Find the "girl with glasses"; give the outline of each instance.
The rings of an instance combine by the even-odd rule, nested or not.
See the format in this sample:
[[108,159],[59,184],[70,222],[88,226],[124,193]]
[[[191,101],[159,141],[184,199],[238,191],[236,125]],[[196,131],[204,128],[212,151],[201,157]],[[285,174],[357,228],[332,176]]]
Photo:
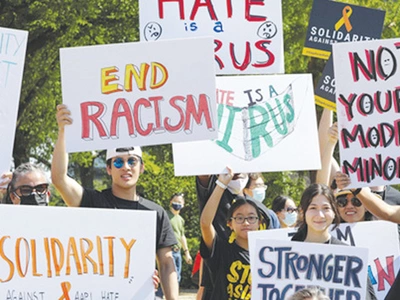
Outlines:
[[219,175],[217,185],[206,204],[201,215],[200,222],[203,241],[201,249],[201,254],[210,270],[213,277],[214,286],[210,300],[231,299],[250,299],[251,283],[249,255],[248,234],[249,231],[258,230],[260,223],[260,214],[255,203],[243,197],[238,196],[229,209],[227,216],[227,225],[236,235],[235,242],[229,243],[226,239],[219,237],[212,223],[216,214],[222,196],[233,176],[232,170],[228,168],[228,174],[223,174]]

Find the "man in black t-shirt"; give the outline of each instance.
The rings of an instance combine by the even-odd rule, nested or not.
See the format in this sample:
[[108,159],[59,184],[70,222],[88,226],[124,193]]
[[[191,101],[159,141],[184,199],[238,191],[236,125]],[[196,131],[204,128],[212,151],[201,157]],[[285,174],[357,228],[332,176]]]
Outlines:
[[107,151],[107,173],[112,177],[112,184],[110,189],[99,191],[84,188],[76,181],[67,175],[68,161],[68,154],[66,153],[65,130],[65,126],[72,123],[71,113],[65,105],[57,105],[57,119],[59,130],[58,138],[54,148],[52,164],[52,182],[60,193],[64,201],[68,206],[79,207],[79,206],[86,207],[109,208],[143,210],[153,210],[157,212],[156,237],[156,254],[160,272],[160,277],[165,296],[167,300],[173,300],[178,299],[178,285],[177,276],[173,259],[171,246],[177,243],[176,239],[167,214],[165,210],[154,202],[145,199],[139,196],[136,191],[137,183],[140,175],[144,170],[144,165],[142,159],[142,153],[140,147],[134,147],[118,149],[112,149]]

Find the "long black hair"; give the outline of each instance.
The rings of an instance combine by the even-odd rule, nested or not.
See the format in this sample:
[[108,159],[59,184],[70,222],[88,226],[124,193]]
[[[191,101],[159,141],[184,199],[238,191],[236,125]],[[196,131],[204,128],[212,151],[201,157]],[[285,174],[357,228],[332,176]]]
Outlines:
[[334,195],[332,191],[328,186],[321,184],[311,184],[303,193],[300,202],[301,212],[301,216],[299,224],[299,228],[297,232],[292,239],[294,241],[303,241],[306,239],[308,231],[308,226],[305,219],[305,216],[309,206],[311,203],[313,198],[319,195],[325,196],[328,200],[335,215],[334,219],[332,223],[335,225],[333,229],[340,225],[340,216],[337,208],[335,199]]

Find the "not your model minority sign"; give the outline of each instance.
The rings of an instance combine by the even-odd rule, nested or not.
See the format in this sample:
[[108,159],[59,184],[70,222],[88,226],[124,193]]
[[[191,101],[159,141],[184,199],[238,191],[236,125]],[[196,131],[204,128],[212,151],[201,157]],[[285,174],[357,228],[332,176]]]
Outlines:
[[400,88],[399,84],[400,78],[399,66],[400,60],[400,39],[390,39],[365,42],[335,44],[333,48],[334,68],[337,87],[336,98],[339,130],[340,152],[340,163],[343,171],[351,177],[352,186],[370,186],[400,183],[400,157],[397,152],[400,144]]

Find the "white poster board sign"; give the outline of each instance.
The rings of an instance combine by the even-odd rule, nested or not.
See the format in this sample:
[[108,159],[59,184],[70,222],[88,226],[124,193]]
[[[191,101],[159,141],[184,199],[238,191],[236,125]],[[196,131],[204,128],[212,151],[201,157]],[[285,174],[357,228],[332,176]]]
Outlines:
[[399,136],[400,90],[399,84],[400,78],[399,66],[400,62],[400,39],[391,39],[352,43],[339,43],[333,45],[334,70],[336,81],[336,97],[340,147],[340,163],[343,172],[349,175],[352,183],[350,187],[388,185],[400,183],[400,157],[398,153],[400,142]]
[[252,299],[285,299],[300,289],[310,286],[319,286],[332,299],[337,299],[338,294],[345,299],[365,299],[367,280],[367,268],[368,250],[364,248],[351,247],[340,245],[297,242],[263,239],[256,239],[254,248],[250,243],[252,286]]
[[215,69],[213,63],[213,38],[202,38],[149,43],[128,43],[60,49],[63,102],[71,111],[74,123],[66,128],[67,151],[72,152],[96,150],[120,147],[162,144],[175,142],[216,138]]
[[[391,287],[400,268],[400,252],[399,247],[397,225],[393,223],[385,221],[367,221],[369,222],[347,223],[341,223],[338,228],[332,231],[331,234],[348,245],[365,248],[369,249],[368,266],[368,274],[378,300],[383,300]],[[256,239],[290,240],[297,230],[296,228],[287,228],[281,229],[251,232],[249,235],[249,245],[255,245]],[[250,260],[254,259],[251,255]]]
[[2,231],[0,238],[0,299],[39,299],[43,300],[66,299],[135,299],[154,300],[154,287],[152,278],[155,268],[156,211],[136,211],[128,210],[22,206],[2,205],[0,211],[0,224]]
[[263,74],[284,73],[283,33],[281,5],[281,0],[265,1],[224,1],[216,0],[208,1],[186,0],[175,1],[161,0],[139,0],[140,33],[141,41],[151,41],[164,39],[209,36],[213,36],[215,40],[215,57],[213,61],[217,69],[217,74]]
[[175,172],[176,176],[187,175],[220,174],[228,164],[236,173],[245,172],[257,172],[320,169],[320,163],[312,79],[311,74],[291,74],[289,75],[237,76],[225,76],[217,77],[218,128],[218,139],[206,141],[173,144],[173,152]]
[[0,27],[0,130],[1,136],[0,151],[1,155],[0,160],[0,174],[10,170],[11,164],[17,117],[24,66],[26,50],[28,38],[28,32],[24,31]]

